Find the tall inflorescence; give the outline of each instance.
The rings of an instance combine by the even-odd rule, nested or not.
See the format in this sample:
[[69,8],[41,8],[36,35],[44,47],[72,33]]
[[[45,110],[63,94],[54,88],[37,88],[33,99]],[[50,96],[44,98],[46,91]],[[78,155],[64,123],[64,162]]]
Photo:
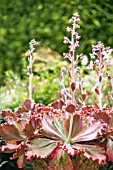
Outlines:
[[[95,89],[96,94],[97,92],[99,104],[99,106],[101,110],[103,106],[102,103],[102,80],[104,72],[103,70],[104,70],[105,65],[108,66],[110,66],[110,61],[104,57],[112,52],[111,51],[110,47],[106,47],[106,49],[101,41],[96,45],[92,45],[92,53],[90,55],[92,60],[93,58],[94,60],[94,61],[92,65],[89,67],[92,68],[94,67],[96,72],[98,76],[97,87]],[[108,72],[107,75],[108,79],[110,79],[110,76]]]
[[71,85],[70,83],[71,91],[71,99],[73,103],[74,99],[74,96],[76,84],[76,77],[74,69],[78,62],[78,60],[80,56],[81,55],[77,55],[76,60],[75,57],[75,52],[76,50],[79,46],[79,41],[80,37],[76,31],[79,27],[80,29],[80,25],[79,25],[76,23],[80,21],[80,19],[78,13],[74,13],[72,17],[69,21],[69,23],[71,23],[73,27],[71,28],[72,27],[68,27],[66,28],[67,32],[71,33],[71,41],[68,37],[64,37],[64,44],[69,44],[68,49],[69,47],[69,52],[67,53],[62,54],[64,55],[64,58],[68,58],[70,60],[71,64],[71,72],[69,72],[69,74],[71,78]]
[[34,39],[30,41],[32,42],[29,43],[29,50],[30,56],[28,57],[29,65],[27,66],[28,70],[29,78],[29,85],[28,89],[29,93],[29,99],[32,100],[32,94],[34,90],[33,86],[32,85],[33,74],[32,71],[33,57],[32,56],[35,49],[34,46],[36,43],[36,42]]
[[[77,55],[76,59],[75,56],[75,52],[76,50],[79,46],[79,41],[80,37],[76,31],[79,27],[80,29],[80,25],[79,25],[76,23],[80,21],[80,19],[78,13],[74,13],[72,17],[68,22],[72,24],[72,28],[68,26],[67,29],[66,27],[67,32],[71,33],[71,39],[67,38],[69,37],[64,37],[64,44],[70,44],[68,45],[69,51],[70,52],[63,54],[64,58],[68,58],[70,60],[71,64],[71,71],[69,71],[69,75],[71,79],[70,86],[71,91],[70,94],[70,100],[71,100],[73,105],[74,105],[75,97],[76,81],[75,67],[76,67],[78,63],[78,59],[79,59],[81,55]],[[70,119],[70,123],[69,132],[66,142],[68,143],[70,139],[72,131],[73,121],[73,114],[72,112]]]

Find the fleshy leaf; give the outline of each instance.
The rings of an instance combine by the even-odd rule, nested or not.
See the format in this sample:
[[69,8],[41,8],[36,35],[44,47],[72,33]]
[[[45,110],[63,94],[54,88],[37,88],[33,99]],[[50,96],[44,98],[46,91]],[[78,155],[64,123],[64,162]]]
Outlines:
[[15,109],[15,112],[17,116],[21,113],[24,113],[29,111],[30,110],[34,110],[34,105],[35,107],[34,101],[29,99],[26,99],[22,105],[22,106],[19,107]]
[[91,160],[96,161],[97,160],[99,165],[105,163],[106,161],[106,157],[104,149],[102,147],[95,145],[90,145],[80,144],[76,144],[72,146],[74,147],[72,148],[79,149],[82,151],[83,149],[83,155],[89,159],[93,159]]
[[112,141],[109,137],[107,140],[106,148],[106,152],[108,160],[113,162],[113,139]]
[[97,119],[95,120],[100,120],[100,119],[104,121],[105,122],[110,125],[111,123],[111,116],[107,113],[107,109],[106,111],[99,110],[95,112],[93,116]]
[[34,105],[34,101],[29,99],[26,99],[23,104],[23,107],[28,111],[32,109],[33,109]]
[[60,135],[62,139],[66,140],[67,137],[65,132],[63,124],[60,119],[56,118],[53,123],[55,128]]
[[42,134],[47,137],[50,137],[52,139],[57,139],[61,138],[60,134],[57,132],[53,124],[54,119],[55,121],[54,117],[53,117],[49,115],[45,114],[42,121]]
[[15,154],[14,152],[13,157],[11,157],[11,159],[15,159],[24,154],[26,146],[24,142],[22,142],[18,145],[18,149],[17,147]]
[[48,167],[48,170],[74,170],[73,167],[73,166],[72,162],[70,158],[66,153],[65,151],[61,150],[58,151],[58,152],[50,163]]
[[69,113],[71,113],[71,114],[75,112],[76,108],[76,106],[72,104],[68,104],[70,105],[66,106],[65,110]]
[[15,151],[18,147],[18,145],[14,144],[7,143],[6,145],[1,146],[1,150],[0,151],[6,153],[10,153]]
[[6,140],[11,141],[18,140],[19,141],[24,139],[20,136],[20,135],[18,130],[15,125],[10,125],[6,123],[4,125],[3,123],[0,127],[0,137],[1,135],[3,139]]
[[[73,138],[77,135],[83,130],[85,125],[84,125],[83,121],[80,116],[81,115],[76,115],[78,114],[74,115],[73,120],[73,124],[71,138]],[[67,119],[64,124],[64,128],[65,128],[67,135],[69,133],[70,121],[70,119]]]
[[19,168],[24,168],[26,165],[26,158],[24,154],[20,156],[19,157],[17,161],[17,164]]
[[63,106],[66,104],[62,101],[64,100],[55,100],[54,102],[50,104],[54,109],[62,109],[62,105]]
[[104,130],[103,126],[101,122],[94,122],[93,124],[87,127],[87,125],[85,128],[81,129],[81,133],[80,131],[78,135],[77,135],[72,139],[70,140],[73,142],[77,142],[88,141],[96,139],[100,136],[97,135],[101,134],[101,131]]
[[9,109],[5,109],[4,111],[3,109],[1,113],[3,118],[6,118],[8,116],[9,117],[13,117],[11,118],[16,119],[16,115],[12,112],[13,111]]
[[53,151],[57,146],[56,143],[56,141],[51,140],[44,138],[34,138],[36,139],[32,140],[30,144],[28,144],[28,145],[30,149],[30,151],[26,152],[27,159],[30,160],[32,159],[32,156],[39,158],[47,158]]
[[33,136],[34,134],[35,129],[34,128],[31,123],[28,123],[24,126],[26,127],[22,130],[24,131],[26,136],[29,137]]

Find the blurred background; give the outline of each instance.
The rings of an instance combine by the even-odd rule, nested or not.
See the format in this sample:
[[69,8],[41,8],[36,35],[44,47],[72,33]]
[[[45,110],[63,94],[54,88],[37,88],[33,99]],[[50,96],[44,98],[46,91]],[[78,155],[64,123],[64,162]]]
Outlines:
[[[67,67],[68,63],[63,60],[62,53],[68,51],[67,46],[63,44],[63,37],[70,35],[66,32],[66,28],[69,24],[68,21],[74,12],[78,12],[81,20],[80,23],[81,28],[78,31],[80,36],[81,36],[79,49],[77,50],[77,54],[84,53],[88,58],[91,51],[91,44],[97,44],[98,41],[102,41],[105,46],[109,46],[113,48],[113,0],[0,0],[0,86],[0,110],[8,107],[12,109],[19,106],[28,95],[24,85],[28,85],[27,78],[28,77],[26,68],[28,63],[27,60],[27,55],[26,51],[28,50],[31,39],[35,39],[37,42],[36,51],[34,55],[34,78],[33,83],[36,88],[33,98],[34,96],[35,101],[47,104],[54,100],[57,96],[59,80],[58,79],[60,72],[60,68],[63,66]],[[9,156],[1,154],[1,162],[6,161],[6,166],[3,163],[0,168],[7,170],[13,168],[17,169],[16,163],[9,162]],[[30,164],[31,167],[27,166],[28,169],[32,169]]]
[[23,60],[22,54],[28,49],[28,45],[31,39],[35,38],[37,41],[41,42],[43,46],[47,46],[54,50],[60,54],[61,54],[67,50],[67,47],[63,43],[63,38],[66,34],[66,28],[68,24],[68,21],[74,12],[78,12],[80,16],[81,20],[80,22],[81,28],[78,33],[82,36],[80,42],[80,48],[78,49],[78,53],[82,53],[87,54],[91,51],[91,45],[96,43],[101,40],[106,46],[111,46],[113,49],[113,0],[87,0],[83,1],[79,0],[23,0],[0,0],[0,84],[3,84],[5,74],[4,74],[6,70],[11,70],[23,76],[22,70],[24,65]]

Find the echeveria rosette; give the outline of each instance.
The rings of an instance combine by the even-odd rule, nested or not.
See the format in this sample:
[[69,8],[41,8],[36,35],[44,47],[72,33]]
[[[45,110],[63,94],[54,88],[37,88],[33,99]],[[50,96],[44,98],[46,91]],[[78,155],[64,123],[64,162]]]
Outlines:
[[[28,145],[29,145],[29,150],[30,151],[26,152],[27,159],[31,160],[34,158],[40,158],[44,159],[51,158],[51,160],[48,166],[50,170],[51,169],[53,170],[56,168],[53,168],[56,164],[57,161],[57,168],[60,167],[60,168],[64,166],[64,170],[68,167],[70,167],[70,170],[71,170],[75,167],[74,166],[72,162],[71,157],[76,157],[76,154],[81,153],[87,158],[98,162],[98,164],[102,164],[106,162],[106,157],[104,147],[100,145],[100,140],[107,127],[106,123],[99,121],[92,122],[92,124],[87,124],[82,116],[75,111],[73,121],[73,126],[70,140],[68,142],[67,139],[69,134],[70,120],[70,116],[67,118],[62,116],[59,118],[55,115],[51,113],[47,112],[48,113],[44,113],[42,120],[42,128],[40,132],[42,135],[42,137],[38,137],[30,141]],[[64,111],[66,112],[67,107],[63,107],[65,108],[59,109],[56,111],[59,112],[59,115],[65,114]]]
[[[3,110],[1,113],[2,116],[6,122],[0,125],[0,135],[4,141],[4,145],[2,147],[1,145],[0,151],[3,152],[9,153],[16,152],[12,155],[14,156],[11,159],[19,158],[18,159],[17,161],[18,167],[23,168],[26,164],[26,159],[25,152],[27,151],[28,147],[27,142],[31,139],[29,138],[34,138],[39,135],[40,126],[41,116],[39,113],[41,112],[42,105],[41,104],[37,105],[32,100],[28,99],[26,99],[23,104],[23,105],[16,109],[15,112],[13,112],[9,109]],[[31,115],[30,116],[29,111],[31,111]]]

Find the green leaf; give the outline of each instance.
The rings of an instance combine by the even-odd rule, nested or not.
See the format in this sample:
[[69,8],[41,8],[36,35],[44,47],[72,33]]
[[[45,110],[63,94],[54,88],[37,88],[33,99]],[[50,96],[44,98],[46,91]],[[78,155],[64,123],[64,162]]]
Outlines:
[[[87,127],[88,126],[84,127],[83,126],[83,130],[81,127],[81,131],[72,139],[70,140],[73,142],[77,142],[88,141],[93,140],[98,138],[98,134],[101,134],[101,130],[103,129],[103,126],[101,122],[94,122],[94,123]],[[75,130],[75,135],[76,133],[76,128]],[[81,125],[78,125],[79,129],[80,127],[79,126]]]
[[56,141],[51,140],[44,138],[34,138],[36,139],[32,140],[30,144],[28,144],[28,145],[31,150],[31,151],[26,152],[26,155],[29,160],[32,158],[30,157],[34,157],[32,156],[39,158],[45,158],[49,156],[57,146],[56,143]]
[[73,166],[72,162],[70,158],[66,153],[65,151],[61,150],[58,151],[58,152],[50,163],[48,167],[49,170],[74,170],[73,167]]
[[[42,121],[42,133],[43,135],[52,139],[57,139],[55,140],[62,138],[61,134],[57,131],[55,127],[53,121],[54,123],[55,118],[52,116],[48,116],[50,115],[45,114]],[[57,124],[58,126],[58,123]]]
[[72,146],[74,147],[72,148],[77,149],[82,149],[84,151],[83,154],[83,155],[89,159],[92,159],[93,161],[97,160],[98,162],[98,164],[102,164],[106,162],[106,157],[104,149],[98,145],[99,146],[95,145],[90,145],[80,144],[76,144]]
[[[73,138],[77,135],[82,132],[85,126],[85,125],[83,121],[80,116],[81,115],[76,115],[78,114],[74,115],[73,120],[73,125],[72,129],[71,138]],[[66,120],[64,125],[65,129],[65,130],[68,136],[70,125],[70,118]]]

